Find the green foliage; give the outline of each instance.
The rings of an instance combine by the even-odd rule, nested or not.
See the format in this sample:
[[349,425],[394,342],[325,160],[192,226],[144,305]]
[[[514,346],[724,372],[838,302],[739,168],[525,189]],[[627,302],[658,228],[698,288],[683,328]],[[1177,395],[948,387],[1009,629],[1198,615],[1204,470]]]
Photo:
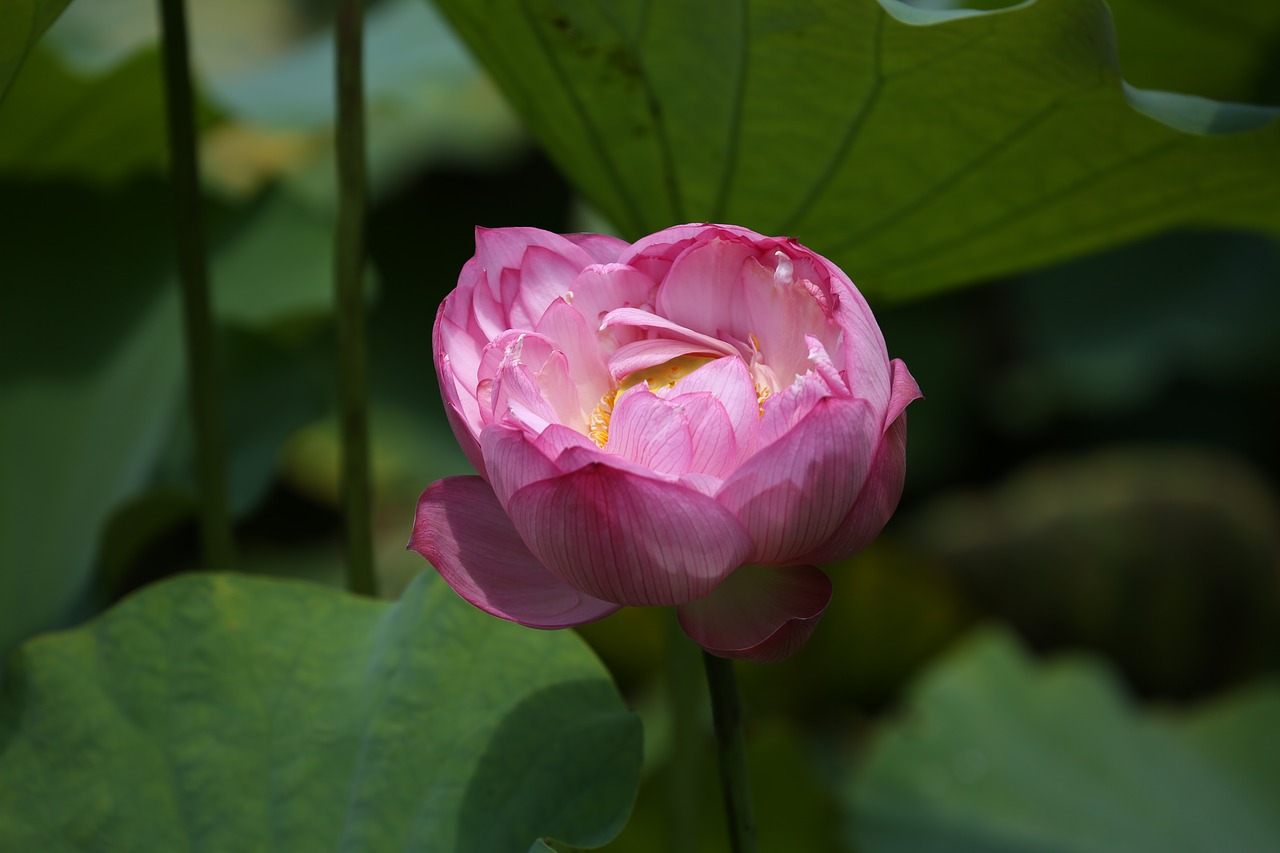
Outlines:
[[84,628],[31,642],[13,659],[0,708],[0,847],[13,850],[142,849],[279,850],[523,850],[540,834],[594,846],[610,839],[627,819],[638,779],[641,750],[639,723],[623,706],[603,667],[571,632],[531,632],[487,617],[460,601],[445,585],[422,576],[396,605],[362,600],[310,584],[200,574],[156,584]]
[[84,75],[69,69],[56,54],[43,45],[33,51],[23,74],[15,83],[0,112],[0,171],[20,174],[26,179],[80,180],[88,183],[113,184],[140,173],[160,174],[167,159],[164,109],[159,57],[154,50],[142,51],[100,75]]
[[1095,664],[1073,661],[1038,669],[1008,636],[988,633],[965,644],[933,668],[913,690],[906,719],[881,732],[848,792],[852,813],[849,833],[867,851],[1079,851],[1268,851],[1280,846],[1280,819],[1273,806],[1280,794],[1280,766],[1271,735],[1280,709],[1280,684],[1267,683],[1181,721],[1137,714],[1107,672]]
[[68,4],[71,0],[7,0],[0,8],[0,104],[4,101],[10,86],[27,57],[32,47]]
[[[65,622],[86,593],[101,530],[117,505],[154,481],[159,463],[168,456],[161,479],[194,490],[187,463],[190,445],[170,436],[185,423],[184,359],[172,262],[169,194],[161,184],[137,183],[111,190],[89,190],[61,182],[31,183],[9,180],[0,205],[0,249],[7,279],[30,284],[4,288],[0,295],[0,439],[0,579],[0,654],[30,634]],[[213,269],[216,305],[224,319],[254,330],[324,311],[328,297],[326,220],[289,198],[269,197],[260,204],[218,211]],[[242,511],[265,489],[277,445],[321,405],[269,343],[250,344],[242,334],[227,360],[241,381],[232,395],[233,496]],[[269,415],[262,415],[264,398],[273,402]]]
[[1135,89],[1120,80],[1109,12],[1099,0],[1034,0],[1001,12],[931,11],[892,0],[709,3],[695,16],[677,0],[591,5],[554,0],[532,2],[440,0],[439,4],[491,72],[557,163],[584,194],[630,237],[688,220],[732,221],[768,233],[791,233],[848,269],[861,287],[891,295],[912,295],[1042,264],[1180,225],[1208,222],[1280,230],[1280,126],[1273,111]]

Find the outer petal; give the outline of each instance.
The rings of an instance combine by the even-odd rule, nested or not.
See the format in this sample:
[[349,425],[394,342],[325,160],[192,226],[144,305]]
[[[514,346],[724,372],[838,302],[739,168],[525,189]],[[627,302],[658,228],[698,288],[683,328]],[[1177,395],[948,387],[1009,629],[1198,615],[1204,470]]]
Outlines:
[[864,482],[879,435],[879,416],[865,401],[828,396],[818,401],[799,425],[748,460],[725,482],[716,499],[736,514],[754,538],[757,547],[751,561],[766,564],[794,563],[829,539],[846,516]]
[[800,559],[820,564],[845,559],[861,551],[877,537],[897,507],[904,486],[905,470],[906,414],[902,412],[892,424],[881,440],[866,480],[854,504],[828,541]]
[[619,606],[593,598],[565,584],[545,569],[525,546],[490,488],[478,477],[451,477],[432,484],[420,497],[409,548],[427,557],[457,594],[487,613],[531,627],[547,629],[564,628],[597,620],[617,610]]
[[674,605],[701,598],[750,557],[753,548],[749,535],[735,517],[711,498],[675,483],[652,479],[597,461],[554,479],[534,483],[514,493],[508,504],[509,513],[526,544],[545,566],[565,582],[597,598],[627,605]]
[[779,662],[794,654],[808,639],[831,598],[832,588],[829,578],[819,569],[808,565],[773,568],[750,565],[737,570],[707,597],[678,607],[677,614],[683,630],[707,651],[722,657],[744,659],[765,663]]

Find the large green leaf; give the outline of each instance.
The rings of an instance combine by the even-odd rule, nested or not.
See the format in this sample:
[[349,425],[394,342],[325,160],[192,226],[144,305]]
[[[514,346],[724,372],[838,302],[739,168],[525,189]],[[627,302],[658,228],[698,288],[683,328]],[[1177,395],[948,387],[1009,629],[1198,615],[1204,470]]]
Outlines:
[[987,634],[965,645],[925,676],[910,696],[908,717],[881,733],[849,791],[853,814],[850,831],[862,851],[894,853],[933,851],[1100,851],[1271,851],[1280,848],[1280,766],[1272,746],[1280,701],[1280,684],[1264,685],[1188,720],[1175,723],[1136,713],[1105,670],[1076,660],[1038,669],[1006,635]]
[[0,7],[0,103],[4,100],[10,86],[32,47],[68,4],[71,0],[6,0]]
[[1119,78],[1110,16],[1101,0],[1033,0],[997,13],[924,10],[893,0],[720,0],[691,6],[674,0],[586,3],[569,0],[437,0],[557,162],[583,193],[630,237],[689,219],[731,221],[772,233],[790,233],[839,261],[869,290],[905,296],[1049,262],[1163,229],[1190,223],[1222,223],[1280,231],[1280,127],[1275,111],[1133,89]]
[[7,850],[389,850],[480,851],[525,850],[541,834],[594,846],[609,840],[626,820],[638,781],[642,739],[637,718],[625,709],[605,670],[575,634],[531,632],[480,614],[424,574],[395,605],[362,600],[312,584],[198,574],[152,586],[86,627],[29,642],[14,658],[0,708],[0,846]]

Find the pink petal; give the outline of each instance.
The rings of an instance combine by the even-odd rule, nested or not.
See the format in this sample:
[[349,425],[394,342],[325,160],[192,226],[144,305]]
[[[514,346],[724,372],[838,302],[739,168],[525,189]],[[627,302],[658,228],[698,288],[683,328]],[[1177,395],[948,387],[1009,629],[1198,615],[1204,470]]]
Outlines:
[[705,347],[707,352],[718,353],[726,355],[738,355],[737,350],[726,342],[682,326],[666,318],[650,312],[632,308],[620,308],[609,312],[601,323],[601,329],[619,326],[628,326],[660,332],[666,338],[692,343]]
[[480,433],[480,442],[489,483],[499,502],[503,507],[507,505],[512,494],[530,483],[558,476],[561,472],[549,456],[521,430],[499,423],[491,423]]
[[918,385],[907,369],[905,363],[900,359],[894,359],[890,364],[891,376],[891,391],[885,420],[886,430],[898,420],[899,416],[911,402],[917,399],[922,399],[923,395]]
[[[565,451],[571,448],[576,448],[599,456],[603,454],[590,439],[582,433],[565,426],[554,423],[541,433],[536,442],[537,447],[544,455],[553,460],[558,460]],[[560,473],[565,473],[575,468],[566,468],[557,461]]]
[[570,370],[584,404],[592,408],[611,387],[610,375],[593,326],[589,327],[581,314],[561,298],[554,300],[536,324],[535,331],[551,340],[556,348],[562,351],[568,359]]
[[789,386],[774,394],[765,400],[757,434],[757,449],[762,449],[789,433],[807,418],[812,409],[821,401],[837,395],[820,370],[814,370],[796,380]]
[[656,312],[681,326],[716,337],[733,333],[730,314],[733,296],[745,264],[756,255],[756,248],[753,243],[739,239],[715,239],[689,248],[675,260],[656,294]]
[[518,424],[535,435],[541,433],[548,425],[560,421],[559,416],[544,397],[536,377],[529,366],[514,359],[502,361],[492,385],[492,411],[494,421]]
[[722,353],[709,347],[680,340],[656,339],[648,339],[633,342],[619,347],[608,360],[608,371],[616,381],[620,381],[632,373],[660,365],[679,357],[689,355],[711,357],[720,357]]
[[678,476],[690,470],[692,447],[690,431],[685,421],[672,405],[655,395],[642,383],[619,395],[614,405],[609,428],[609,436],[605,450],[658,473]]
[[817,568],[808,565],[773,568],[750,565],[737,570],[707,597],[678,607],[677,614],[683,630],[703,648],[721,657],[745,659],[763,663],[779,662],[794,654],[808,639],[830,600],[832,589],[829,578]]
[[554,300],[565,297],[571,291],[574,281],[585,266],[576,258],[569,258],[543,246],[533,246],[527,249],[521,261],[519,283],[514,303],[510,309],[510,323],[513,328],[532,329]]
[[425,490],[419,501],[409,547],[429,560],[455,592],[480,609],[495,616],[531,627],[547,629],[563,628],[595,621],[617,610],[619,606],[593,598],[561,582],[538,562],[521,540],[490,488],[478,477],[452,477],[436,482]]
[[830,539],[802,558],[806,562],[821,564],[847,559],[865,548],[878,536],[896,508],[903,489],[905,474],[906,413],[902,412],[893,422],[882,438],[864,484],[855,502]]
[[879,411],[887,408],[890,385],[890,370],[887,352],[881,332],[865,300],[843,273],[828,264],[833,273],[830,282],[836,302],[834,313],[837,323],[844,332],[844,367],[849,387],[854,395],[867,400]]
[[595,263],[607,264],[616,262],[621,254],[629,248],[629,244],[619,238],[603,234],[587,233],[571,233],[563,235],[566,239],[583,249],[592,259]]
[[[490,286],[490,292],[496,297],[501,291],[500,276],[504,269],[517,270],[521,268],[527,250],[531,247],[540,247],[562,257],[580,270],[593,262],[588,253],[564,236],[540,229],[529,227],[507,227],[490,229],[477,226],[475,233],[476,252],[474,258],[476,268],[484,273]],[[508,310],[512,303],[505,303]]]
[[733,426],[721,402],[708,392],[668,395],[666,400],[686,426],[690,442],[689,458],[680,473],[700,472],[722,480],[735,470],[744,455],[740,449]]
[[508,506],[511,518],[532,552],[561,580],[597,598],[627,605],[669,605],[683,603],[703,597],[749,556],[753,546],[746,531],[733,515],[711,498],[674,483],[648,478],[597,461],[554,479],[534,483],[513,494]]
[[593,329],[597,328],[609,311],[623,307],[638,308],[651,305],[657,283],[629,265],[611,264],[589,266],[582,270],[572,284],[572,299],[568,300],[573,307],[578,310]]
[[827,541],[847,514],[865,480],[879,433],[878,416],[865,401],[834,397],[820,399],[799,424],[788,433],[750,458],[725,482],[716,499],[736,514],[755,540],[756,550],[750,561],[766,564],[790,564]]
[[732,425],[738,446],[745,452],[753,448],[760,419],[758,395],[746,364],[736,356],[717,359],[696,369],[681,380],[676,387],[676,394],[709,392],[723,407]]
[[807,337],[815,335],[825,348],[835,351],[840,329],[824,313],[815,297],[794,274],[782,281],[777,280],[774,268],[765,266],[752,257],[744,264],[740,280],[734,284],[733,311],[733,328],[735,336],[745,339],[753,337],[759,349],[761,359],[775,371],[782,382],[789,382],[792,377],[805,373],[809,368]]

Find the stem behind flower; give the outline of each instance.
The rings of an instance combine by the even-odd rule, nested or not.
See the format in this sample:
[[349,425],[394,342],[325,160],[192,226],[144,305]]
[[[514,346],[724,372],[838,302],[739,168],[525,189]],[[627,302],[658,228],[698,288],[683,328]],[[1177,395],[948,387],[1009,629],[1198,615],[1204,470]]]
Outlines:
[[722,789],[730,838],[730,847],[733,853],[755,853],[757,846],[756,829],[748,776],[740,699],[732,660],[721,658],[704,651],[703,656],[711,699]]

